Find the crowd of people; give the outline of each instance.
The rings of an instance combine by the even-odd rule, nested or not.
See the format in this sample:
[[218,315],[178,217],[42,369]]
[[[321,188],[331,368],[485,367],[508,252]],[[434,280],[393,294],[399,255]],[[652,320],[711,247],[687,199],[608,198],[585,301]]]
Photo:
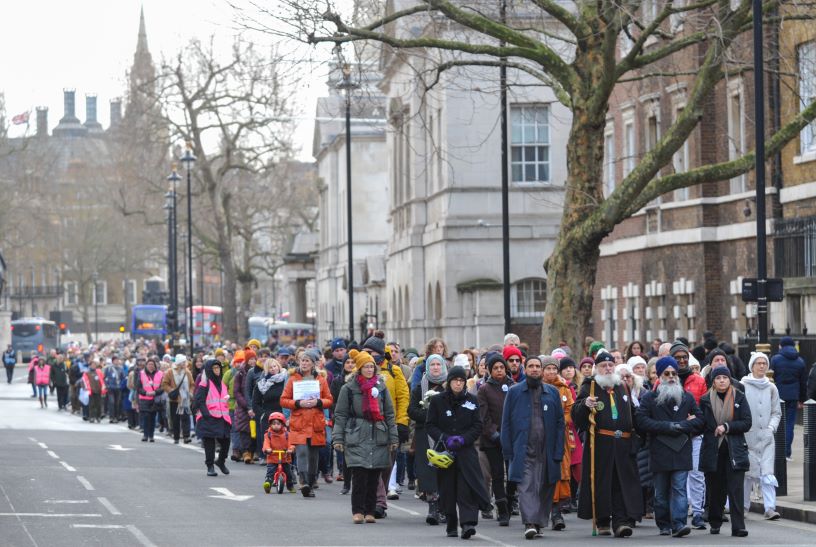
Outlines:
[[[592,535],[629,537],[637,526],[653,521],[662,536],[684,537],[694,529],[716,534],[729,521],[732,536],[746,537],[745,513],[754,491],[762,498],[765,519],[777,520],[774,468],[774,434],[782,418],[781,401],[785,401],[787,454],[789,458],[797,409],[809,395],[806,368],[790,337],[784,337],[774,358],[755,351],[746,366],[727,344],[718,344],[710,336],[693,348],[686,340],[654,341],[649,348],[636,341],[620,352],[594,340],[579,354],[564,344],[538,356],[514,334],[507,334],[501,344],[453,353],[441,338],[430,339],[423,349],[403,348],[379,330],[360,344],[336,338],[326,348],[281,346],[272,350],[254,339],[242,346],[228,344],[189,356],[172,353],[155,341],[122,341],[31,356],[28,371],[33,397],[44,410],[55,391],[58,411],[77,414],[90,423],[123,422],[142,433],[142,442],[154,442],[157,428],[178,443],[202,443],[207,476],[228,475],[227,461],[266,465],[262,486],[268,494],[275,485],[313,499],[320,482],[342,481],[341,493],[350,495],[353,523],[374,523],[387,516],[388,503],[409,491],[427,504],[427,525],[445,525],[447,537],[471,538],[481,517],[506,527],[517,516],[526,540],[541,537],[545,529],[565,530],[564,513],[573,512],[592,523]],[[2,355],[10,383],[16,358],[10,349]]]

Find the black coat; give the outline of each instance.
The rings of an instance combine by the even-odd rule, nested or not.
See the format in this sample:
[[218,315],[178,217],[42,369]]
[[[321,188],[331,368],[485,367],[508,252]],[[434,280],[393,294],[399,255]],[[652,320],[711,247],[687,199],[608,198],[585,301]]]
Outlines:
[[508,377],[501,385],[490,379],[479,388],[477,395],[477,399],[479,403],[479,412],[483,425],[483,429],[480,442],[480,449],[501,447],[501,442],[498,435],[501,429],[502,415],[504,402],[512,382]]
[[[738,471],[742,470],[746,471],[750,468],[748,453],[748,448],[744,433],[750,430],[752,425],[751,411],[744,393],[735,389],[734,404],[734,419],[726,423],[727,429],[726,441],[728,446],[732,469]],[[711,396],[718,396],[709,392],[701,398],[700,405],[704,421],[703,440],[700,451],[699,470],[705,472],[717,472],[718,439],[714,433],[717,426],[711,403]]]
[[[206,407],[206,400],[209,389],[209,381],[205,385],[199,386],[195,393],[194,400],[194,407],[196,410],[196,434],[203,438],[229,438],[231,429],[230,423],[225,419],[212,417]],[[205,366],[205,373],[208,379],[213,379],[213,375],[211,366]],[[200,412],[200,419],[198,416]]]
[[[266,420],[271,413],[276,412],[282,412],[282,408],[280,402],[281,395],[286,384],[286,380],[273,384],[264,394],[257,388],[257,380],[253,388],[252,403],[252,407],[256,417],[262,418],[261,425],[266,428]],[[259,379],[263,377],[262,374]]]
[[[690,393],[683,391],[681,405],[675,405],[674,400],[660,405],[656,401],[658,392],[650,391],[642,397],[635,417],[638,430],[648,438],[650,458],[649,468],[651,472],[686,471],[693,469],[691,437],[699,434],[703,425],[702,414]],[[679,430],[673,428],[673,424],[679,424]],[[686,418],[691,415],[696,418],[690,420]]]
[[[472,497],[477,501],[480,510],[485,511],[493,508],[486,490],[477,452],[474,446],[482,431],[482,423],[479,415],[477,398],[466,392],[459,398],[454,397],[451,391],[447,390],[431,398],[427,413],[426,428],[428,434],[434,442],[439,441],[444,442],[449,437],[458,435],[464,437],[464,446],[455,453],[454,464],[447,469],[440,469],[436,473],[458,473],[471,490]],[[455,492],[447,492],[440,488],[440,496],[448,501],[455,497]]]
[[[427,409],[422,407],[422,386],[418,384],[411,392],[408,410],[408,417],[415,422],[415,432],[414,436],[416,461],[415,466],[416,476],[418,480],[418,489],[425,492],[435,493],[438,491],[436,469],[428,465],[426,451],[430,446],[426,429]],[[434,384],[429,382],[429,390],[440,392],[445,390],[441,384]],[[438,397],[442,395],[434,395]]]

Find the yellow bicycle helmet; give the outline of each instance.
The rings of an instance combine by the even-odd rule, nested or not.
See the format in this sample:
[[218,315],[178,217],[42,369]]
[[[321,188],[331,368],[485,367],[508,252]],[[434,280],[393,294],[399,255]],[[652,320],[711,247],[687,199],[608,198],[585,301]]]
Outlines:
[[438,452],[432,448],[426,449],[426,454],[429,465],[441,469],[447,469],[454,463],[454,457],[449,451]]

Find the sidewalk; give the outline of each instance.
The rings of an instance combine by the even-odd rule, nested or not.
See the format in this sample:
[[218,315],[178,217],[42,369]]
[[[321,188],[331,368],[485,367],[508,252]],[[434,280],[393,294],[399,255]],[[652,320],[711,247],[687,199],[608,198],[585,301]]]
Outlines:
[[[776,509],[784,519],[812,524],[816,524],[816,501],[804,501],[804,431],[802,426],[796,425],[795,430],[792,451],[794,461],[787,463],[787,496],[778,496]],[[751,511],[761,514],[765,513],[761,500],[757,502],[752,499]]]

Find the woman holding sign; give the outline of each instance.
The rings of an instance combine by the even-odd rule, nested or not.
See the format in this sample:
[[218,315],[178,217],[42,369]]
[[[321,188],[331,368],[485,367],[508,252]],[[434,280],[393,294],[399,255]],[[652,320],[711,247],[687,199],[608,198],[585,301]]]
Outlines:
[[324,409],[331,408],[333,399],[325,378],[317,373],[315,359],[306,352],[301,352],[298,357],[298,366],[291,375],[280,398],[281,407],[291,409],[290,422],[290,444],[295,445],[298,471],[301,484],[301,492],[304,497],[314,497],[312,486],[316,481],[318,469],[319,448],[326,445],[326,441]]

